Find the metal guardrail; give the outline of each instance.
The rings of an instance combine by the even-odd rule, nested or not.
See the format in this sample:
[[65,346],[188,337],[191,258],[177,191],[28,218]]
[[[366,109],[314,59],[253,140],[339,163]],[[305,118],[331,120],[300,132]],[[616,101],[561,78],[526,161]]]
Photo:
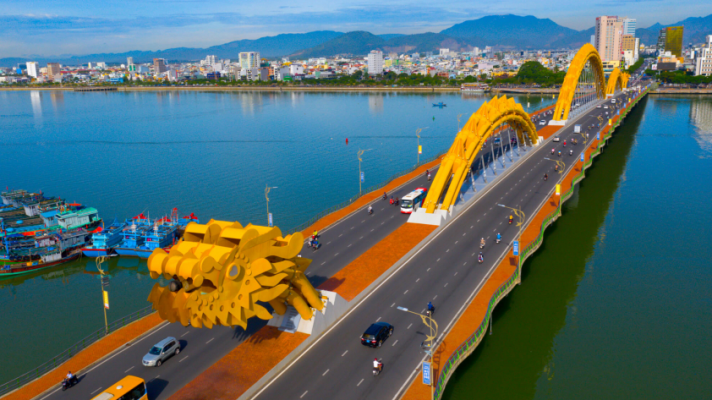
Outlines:
[[312,217],[310,219],[299,225],[286,231],[286,234],[292,234],[305,229],[312,225],[320,219],[330,214],[351,204],[362,196],[384,187],[394,180],[413,171],[427,163],[431,162],[445,154],[447,152],[441,152],[435,156],[431,157],[408,169],[395,174],[385,180],[381,183],[374,185],[363,190],[361,195],[357,195],[344,202],[340,203],[320,212]]
[[[440,399],[444,391],[445,386],[449,380],[452,373],[462,361],[473,352],[481,340],[482,336],[491,320],[494,308],[503,296],[507,294],[520,276],[523,262],[536,249],[543,240],[545,229],[560,212],[562,201],[557,208],[546,216],[543,221],[537,238],[526,246],[521,253],[515,273],[504,283],[499,287],[490,300],[485,316],[475,332],[463,343],[453,353],[444,364],[439,375],[434,392],[433,399]],[[614,123],[598,145],[596,150],[592,153],[579,174],[572,179],[572,184],[568,191],[561,195],[561,200],[569,198],[573,193],[575,184],[583,178],[585,170],[592,164],[593,157],[599,154],[601,149],[614,129],[619,126],[622,119],[628,112],[628,106],[622,113],[619,119]],[[644,91],[631,102],[630,107],[634,106],[648,90]]]
[[19,388],[28,383],[40,377],[63,363],[98,340],[135,321],[154,312],[151,305],[141,309],[113,322],[108,325],[108,331],[104,328],[98,329],[48,361],[29,371],[1,385],[0,386],[0,396]]

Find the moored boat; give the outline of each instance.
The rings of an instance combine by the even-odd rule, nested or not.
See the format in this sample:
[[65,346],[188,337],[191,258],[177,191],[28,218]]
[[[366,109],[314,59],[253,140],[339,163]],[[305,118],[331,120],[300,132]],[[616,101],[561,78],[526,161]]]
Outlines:
[[144,243],[135,250],[136,255],[141,258],[148,258],[156,248],[164,248],[173,244],[176,238],[177,225],[173,223],[160,220],[163,224],[155,223],[152,230],[148,230],[144,236]]
[[0,267],[0,278],[8,277],[28,273],[47,268],[53,267],[78,259],[81,255],[81,251],[75,250],[71,250],[66,252],[59,251],[43,255],[39,260],[10,264],[6,264]]
[[139,225],[134,221],[129,228],[122,231],[122,241],[113,249],[119,256],[130,256],[137,257],[136,249],[142,245],[145,239],[144,236],[147,230],[146,225]]
[[100,232],[94,233],[92,236],[92,244],[83,248],[82,252],[84,256],[92,257],[107,256],[114,252],[114,248],[118,246],[124,238],[123,233],[127,226],[127,223],[115,220],[108,228],[104,229],[102,228]]

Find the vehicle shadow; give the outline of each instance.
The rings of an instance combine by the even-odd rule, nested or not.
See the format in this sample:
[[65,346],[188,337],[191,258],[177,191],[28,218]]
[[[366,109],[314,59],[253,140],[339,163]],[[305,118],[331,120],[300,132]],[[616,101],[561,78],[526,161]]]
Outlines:
[[156,399],[167,386],[169,383],[169,381],[163,379],[155,378],[147,382],[147,390],[148,398],[152,399]]

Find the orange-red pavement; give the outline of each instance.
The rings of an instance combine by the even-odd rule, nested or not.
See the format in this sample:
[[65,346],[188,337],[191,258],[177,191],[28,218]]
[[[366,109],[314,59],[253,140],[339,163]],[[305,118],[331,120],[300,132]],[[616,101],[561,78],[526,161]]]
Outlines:
[[156,312],[110,334],[77,354],[54,370],[44,375],[38,379],[3,397],[2,400],[29,400],[39,395],[53,386],[61,382],[66,375],[68,371],[78,372],[105,356],[153,328],[163,321],[160,318]]

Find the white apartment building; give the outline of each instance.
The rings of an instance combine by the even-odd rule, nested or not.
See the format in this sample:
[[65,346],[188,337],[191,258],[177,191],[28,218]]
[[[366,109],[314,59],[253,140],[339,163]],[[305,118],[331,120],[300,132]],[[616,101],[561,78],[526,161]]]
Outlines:
[[260,52],[239,52],[239,61],[240,67],[244,69],[247,68],[258,68],[260,65]]
[[[705,47],[700,49],[699,54],[696,58],[695,75],[703,75],[708,76],[712,75],[712,35],[707,35]],[[29,66],[28,69],[29,72]]]
[[379,75],[383,74],[384,61],[383,60],[383,52],[376,50],[372,50],[368,55],[367,59],[368,71],[369,75]]
[[39,67],[37,62],[27,62],[26,64],[27,68],[27,72],[28,76],[31,76],[35,78],[38,78],[39,74]]
[[622,19],[623,27],[623,34],[626,35],[631,35],[635,36],[635,33],[637,25],[637,20],[635,19],[629,18],[627,17]]

